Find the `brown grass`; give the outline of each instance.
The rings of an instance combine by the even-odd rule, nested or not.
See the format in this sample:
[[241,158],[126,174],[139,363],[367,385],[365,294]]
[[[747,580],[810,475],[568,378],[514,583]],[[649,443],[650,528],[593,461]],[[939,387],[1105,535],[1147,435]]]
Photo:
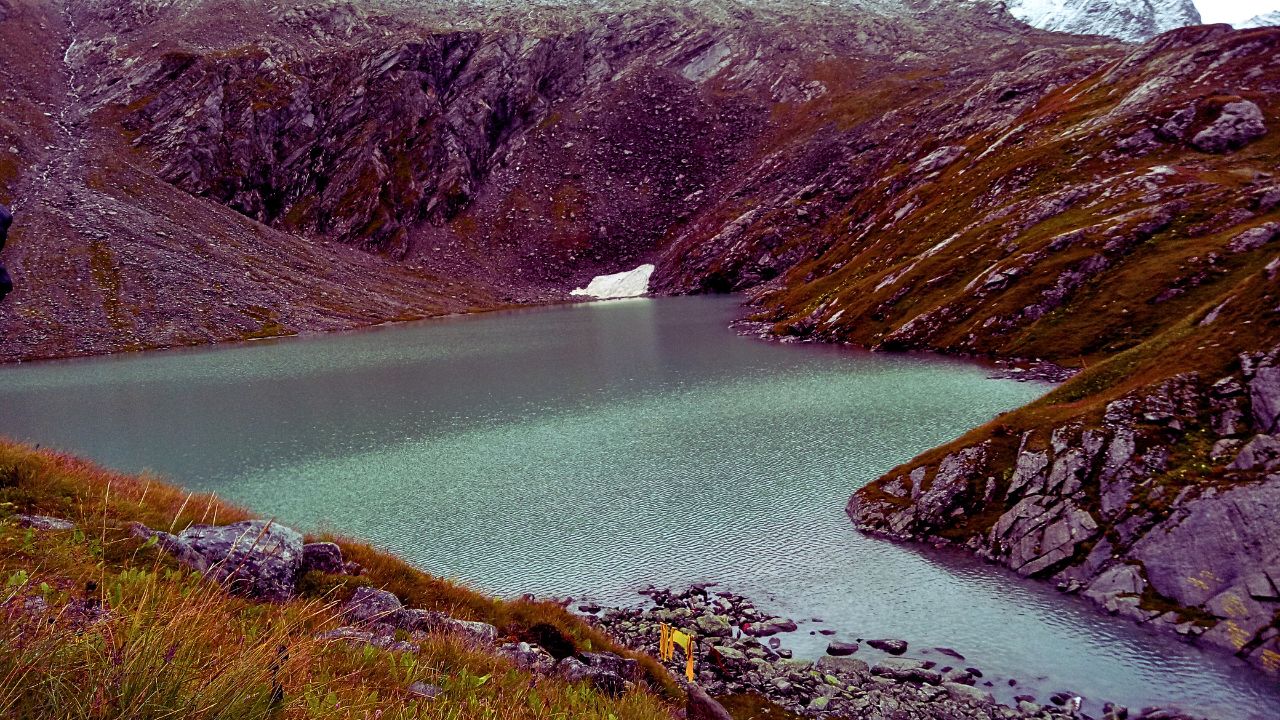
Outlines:
[[[307,575],[296,600],[269,605],[230,595],[218,585],[178,566],[152,542],[131,537],[125,528],[130,521],[176,530],[197,522],[224,523],[248,518],[251,514],[210,495],[187,493],[152,476],[122,475],[70,457],[0,440],[0,645],[0,716],[21,718],[530,718],[650,719],[671,717],[670,700],[680,692],[653,660],[642,658],[650,678],[619,698],[605,696],[584,685],[531,675],[480,648],[451,637],[431,636],[409,654],[316,639],[318,634],[341,625],[340,604],[357,584],[389,588],[412,606],[443,610],[497,624],[508,637],[519,637],[538,624],[554,626],[579,649],[618,650],[608,639],[554,603],[503,602],[421,572],[398,559],[351,540],[340,540],[347,556],[365,566],[360,577]],[[64,532],[24,531],[10,520],[15,513],[39,513],[70,519],[78,529]],[[410,697],[405,689],[416,679],[442,686],[445,694],[431,702]]]

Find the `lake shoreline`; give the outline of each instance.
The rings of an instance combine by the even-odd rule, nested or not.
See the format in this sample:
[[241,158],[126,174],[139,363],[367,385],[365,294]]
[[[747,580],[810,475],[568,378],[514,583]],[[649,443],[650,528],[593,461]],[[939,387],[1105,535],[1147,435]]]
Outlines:
[[[931,717],[1075,718],[1197,720],[1200,716],[1187,714],[1172,705],[1129,709],[1100,698],[1091,698],[1054,686],[1052,680],[1002,677],[986,673],[951,647],[920,647],[896,638],[856,638],[829,626],[816,631],[829,641],[825,653],[816,659],[796,658],[784,640],[804,622],[770,615],[744,596],[720,589],[716,583],[698,583],[682,591],[649,587],[637,591],[652,601],[642,607],[604,608],[594,603],[566,603],[621,644],[659,658],[659,626],[664,624],[691,634],[695,644],[695,674],[700,685],[716,696],[758,695],[796,714],[853,712],[857,718],[899,707]],[[684,653],[680,651],[665,665],[676,677],[685,672]],[[823,622],[815,617],[808,624]]]

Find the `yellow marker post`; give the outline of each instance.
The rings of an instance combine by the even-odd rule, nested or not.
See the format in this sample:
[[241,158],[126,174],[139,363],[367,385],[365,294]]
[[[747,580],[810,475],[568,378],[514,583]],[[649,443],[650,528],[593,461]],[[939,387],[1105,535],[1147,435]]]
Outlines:
[[664,661],[670,661],[674,659],[674,649],[677,645],[682,648],[686,657],[686,669],[685,674],[689,681],[693,682],[695,675],[695,658],[696,646],[694,638],[690,635],[680,630],[675,629],[665,623],[660,623],[660,639],[659,650],[660,658]]

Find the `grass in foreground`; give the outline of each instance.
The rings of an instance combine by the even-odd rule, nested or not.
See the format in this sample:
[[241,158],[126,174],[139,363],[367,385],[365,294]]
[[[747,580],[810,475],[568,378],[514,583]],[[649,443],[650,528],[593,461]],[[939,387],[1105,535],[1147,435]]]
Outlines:
[[[553,634],[581,649],[622,651],[608,639],[555,604],[500,601],[428,575],[370,547],[339,539],[346,556],[365,566],[359,577],[307,574],[298,599],[282,604],[263,604],[226,594],[219,586],[179,567],[153,544],[129,536],[126,524],[135,520],[156,528],[179,530],[192,522],[233,522],[249,515],[210,496],[187,494],[153,477],[115,474],[76,459],[0,440],[0,646],[0,717],[27,718],[597,718],[607,720],[670,718],[679,689],[651,658],[640,657],[649,679],[619,698],[605,696],[587,687],[520,671],[482,648],[451,637],[430,637],[416,653],[400,653],[316,639],[318,634],[342,625],[338,608],[358,585],[373,585],[395,591],[407,604],[493,623],[512,639]],[[70,519],[78,529],[61,532],[22,530],[12,520],[16,513],[37,513]],[[431,701],[410,696],[407,686],[419,680],[442,687],[444,693]]]

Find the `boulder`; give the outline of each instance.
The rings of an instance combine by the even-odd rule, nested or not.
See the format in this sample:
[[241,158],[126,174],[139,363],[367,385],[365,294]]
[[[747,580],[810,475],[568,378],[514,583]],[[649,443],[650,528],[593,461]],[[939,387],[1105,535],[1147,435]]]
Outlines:
[[1234,470],[1256,470],[1271,471],[1280,467],[1280,438],[1268,435],[1258,435],[1248,442],[1240,451],[1236,458],[1228,467]]
[[929,667],[923,661],[907,658],[888,658],[873,665],[871,669],[872,674],[898,681],[921,683],[936,685],[942,682],[942,675],[939,670]]
[[1280,429],[1280,367],[1274,366],[1256,368],[1250,383],[1250,398],[1255,426],[1259,432],[1270,433]]
[[1246,587],[1242,584],[1223,591],[1205,603],[1205,609],[1221,619],[1218,624],[1201,636],[1201,641],[1221,647],[1235,653],[1250,645],[1261,630],[1270,626],[1276,613],[1276,605],[1270,602],[1261,602],[1252,596]]
[[367,645],[394,652],[417,652],[418,648],[409,642],[398,640],[392,635],[373,632],[365,629],[349,626],[345,626],[318,635],[316,639],[324,641],[338,641],[359,646]]
[[1194,136],[1191,142],[1192,146],[1203,152],[1214,153],[1224,153],[1234,151],[1264,136],[1267,131],[1261,109],[1254,103],[1247,100],[1239,100],[1225,104],[1218,117],[1206,128]]
[[589,666],[603,669],[614,673],[626,680],[631,681],[639,680],[640,675],[639,664],[634,658],[627,658],[611,652],[584,652],[577,655],[578,659]]
[[707,637],[729,637],[732,633],[732,625],[729,618],[721,615],[709,614],[702,614],[696,619],[694,625],[700,635]]
[[422,681],[415,681],[408,686],[407,693],[412,697],[422,699],[434,699],[444,693],[444,689],[439,686],[426,683]]
[[319,542],[303,545],[302,572],[314,571],[329,574],[343,574],[345,570],[342,552],[339,546],[330,542]]
[[1280,223],[1272,222],[1242,232],[1234,237],[1227,245],[1228,252],[1236,254],[1252,251],[1269,243],[1280,237]]
[[977,704],[995,704],[995,699],[992,693],[986,690],[982,690],[967,684],[947,682],[942,685],[948,696],[953,702]]
[[851,675],[866,676],[870,671],[869,664],[856,658],[843,656],[824,656],[816,662],[815,667],[820,671],[842,675]]
[[837,641],[829,643],[826,651],[828,655],[835,656],[847,656],[856,653],[859,649],[858,643],[841,642]]
[[421,619],[420,615],[405,608],[397,596],[385,590],[366,586],[357,588],[352,597],[343,608],[343,614],[351,621],[361,625],[386,625],[405,630],[415,629],[420,623]]
[[943,168],[951,164],[965,154],[966,150],[963,146],[943,146],[930,153],[917,162],[912,171],[916,173],[927,174]]
[[471,641],[482,644],[491,644],[495,643],[499,635],[497,628],[491,624],[482,622],[461,620],[445,616],[440,616],[429,629],[434,631],[447,633],[463,637]]
[[881,650],[892,655],[901,655],[905,653],[909,647],[907,641],[892,639],[877,639],[866,641],[867,645],[873,648]]
[[554,670],[557,665],[556,659],[540,647],[524,642],[506,644],[499,647],[495,653],[500,657],[505,658],[518,667],[534,672],[545,674]]
[[206,559],[187,542],[168,532],[152,530],[141,523],[135,522],[130,524],[130,534],[138,539],[148,540],[155,537],[159,548],[169,554],[182,565],[200,572],[207,572],[208,566]]
[[757,637],[774,635],[783,632],[790,632],[795,631],[798,627],[794,621],[780,618],[771,618],[758,622],[742,624],[743,633]]
[[1093,581],[1082,595],[1100,604],[1118,595],[1138,595],[1146,588],[1146,583],[1142,577],[1140,568],[1134,565],[1122,564],[1114,567],[1104,572]]
[[252,520],[221,526],[196,525],[183,530],[177,537],[203,556],[209,567],[208,574],[235,592],[264,600],[283,601],[293,596],[296,578],[302,566],[303,537],[294,530],[268,521]]
[[1267,571],[1254,572],[1245,578],[1245,589],[1252,598],[1263,600],[1280,601],[1280,565]]
[[595,666],[589,665],[574,657],[561,659],[556,668],[557,674],[571,682],[585,682],[594,688],[611,695],[620,695],[626,691],[628,683],[622,676],[602,666]]
[[734,720],[728,712],[722,705],[710,697],[702,688],[695,684],[690,684],[687,689],[686,720]]

